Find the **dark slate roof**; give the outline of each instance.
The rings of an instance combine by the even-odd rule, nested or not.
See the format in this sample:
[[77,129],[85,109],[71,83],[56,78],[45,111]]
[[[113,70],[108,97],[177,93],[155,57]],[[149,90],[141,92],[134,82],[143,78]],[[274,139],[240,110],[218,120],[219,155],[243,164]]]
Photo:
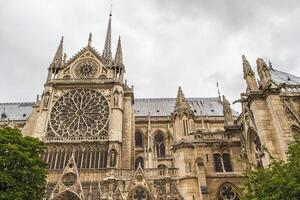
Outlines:
[[[149,111],[151,116],[168,116],[174,111],[175,101],[176,103],[176,98],[144,98],[140,99],[135,99],[135,112],[136,116],[147,116]],[[201,114],[204,116],[223,116],[223,107],[219,97],[213,97],[211,98],[187,98],[188,103],[189,102],[191,109],[195,114],[196,116],[200,116]],[[234,115],[238,115],[238,113],[234,112]]]
[[[7,121],[7,119],[12,120],[26,120],[27,118],[30,114],[32,110],[32,107],[33,103],[31,102],[24,102],[22,103],[0,103],[0,121]],[[5,116],[7,117],[4,117]]]
[[270,67],[271,76],[272,80],[277,84],[283,84],[281,83],[292,84],[300,84],[300,77],[298,77],[294,75],[284,72],[271,68]]
[[[135,113],[137,117],[147,116],[149,111],[152,116],[169,116],[174,110],[176,99],[174,98],[139,98],[135,100]],[[204,115],[203,116],[223,116],[223,110],[222,103],[218,97],[214,97],[212,98],[187,98],[192,110],[196,116]],[[32,109],[33,102],[25,102],[21,103],[0,103],[0,121],[6,121],[7,119],[14,120],[26,120],[31,113]],[[5,113],[6,118],[1,118],[2,113]],[[234,111],[234,115],[238,116],[238,113]]]

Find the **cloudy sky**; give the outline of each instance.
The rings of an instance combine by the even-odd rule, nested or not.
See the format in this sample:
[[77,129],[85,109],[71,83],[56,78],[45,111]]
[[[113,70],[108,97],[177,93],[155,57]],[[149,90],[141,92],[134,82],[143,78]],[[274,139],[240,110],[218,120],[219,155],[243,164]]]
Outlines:
[[238,99],[241,92],[245,90],[245,85],[243,80],[241,55],[245,54],[252,65],[256,69],[255,62],[258,57],[262,57],[267,63],[270,59],[275,68],[300,76],[300,28],[299,24],[300,14],[300,2],[296,0],[277,1],[229,0],[212,0],[208,1],[196,0],[146,0],[113,0],[107,1],[91,0],[87,1],[81,0],[28,0],[24,1],[16,0],[0,0],[0,69],[0,102],[34,101],[37,94],[41,94],[46,77],[47,70],[62,34],[65,38],[65,51],[70,58],[81,48],[86,46],[89,32],[93,32],[93,46],[102,53],[107,25],[110,4],[113,4],[113,49],[115,49],[119,33],[122,39],[124,61],[126,65],[128,83],[135,86],[135,97],[175,97],[180,84],[186,96],[193,97],[217,96],[216,82],[219,82],[221,93],[226,95],[230,101]]

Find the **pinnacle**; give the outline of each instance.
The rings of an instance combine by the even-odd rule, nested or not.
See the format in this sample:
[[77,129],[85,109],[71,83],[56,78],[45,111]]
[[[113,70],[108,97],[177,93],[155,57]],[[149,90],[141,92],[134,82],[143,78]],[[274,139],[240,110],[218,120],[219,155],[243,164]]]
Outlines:
[[115,56],[115,61],[117,65],[123,65],[123,59],[122,52],[121,41],[121,37],[119,36],[117,47],[116,53]]
[[243,69],[244,75],[245,77],[248,73],[249,74],[253,75],[254,73],[245,55],[242,55],[243,65]]
[[247,59],[245,55],[242,55],[242,59],[243,61],[247,61]]
[[263,59],[262,58],[258,58],[256,62],[257,64],[257,68],[260,69],[264,67],[267,67],[267,65]]
[[52,69],[55,70],[56,70],[62,66],[63,62],[63,42],[64,38],[62,35],[62,39],[61,37],[60,43],[58,47],[52,62],[51,65]]
[[176,107],[177,107],[186,106],[184,105],[188,102],[186,102],[184,94],[182,90],[181,86],[179,86],[176,100]]

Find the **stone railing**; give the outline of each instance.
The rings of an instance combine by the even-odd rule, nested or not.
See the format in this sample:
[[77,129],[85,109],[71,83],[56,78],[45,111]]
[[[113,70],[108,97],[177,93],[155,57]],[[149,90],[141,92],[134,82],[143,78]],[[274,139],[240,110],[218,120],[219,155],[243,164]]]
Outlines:
[[202,132],[197,132],[195,133],[194,134],[194,139],[196,140],[213,141],[239,141],[239,138],[233,137],[235,136],[227,133],[218,133]]
[[106,78],[102,77],[104,78],[96,78],[80,79],[55,79],[50,81],[50,83],[54,85],[61,84],[105,84],[113,81],[116,82],[120,82],[121,85],[121,82],[117,79],[110,78]]
[[78,136],[73,136],[69,137],[44,137],[42,140],[46,143],[68,143],[85,142],[93,142],[97,141],[99,142],[103,141],[108,141],[109,137],[110,136],[92,136],[88,137]]
[[292,85],[282,84],[280,88],[281,92],[286,94],[293,93],[300,93],[300,84]]
[[[81,179],[85,180],[106,179],[114,179],[127,180],[131,180],[133,177],[136,170],[116,169],[77,169],[80,174]],[[166,177],[176,177],[178,173],[178,169],[176,168],[165,168],[161,169],[155,168],[152,168],[148,169],[143,169],[143,171],[145,175],[148,179],[158,179]],[[54,180],[58,179],[60,176],[63,170],[48,170],[48,178]]]

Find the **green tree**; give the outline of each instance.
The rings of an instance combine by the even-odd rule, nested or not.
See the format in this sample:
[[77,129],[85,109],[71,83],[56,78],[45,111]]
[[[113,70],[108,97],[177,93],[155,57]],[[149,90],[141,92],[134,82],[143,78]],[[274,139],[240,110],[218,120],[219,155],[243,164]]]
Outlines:
[[257,168],[246,172],[246,181],[244,185],[244,191],[245,193],[243,199],[246,200],[300,200],[300,138],[295,136],[295,141],[291,144],[289,146],[287,153],[287,160],[285,161],[279,160],[271,157],[271,164],[267,167],[263,169],[261,168]]
[[19,200],[38,200],[42,199],[45,190],[46,178],[46,163],[42,160],[41,156],[46,148],[44,144],[37,139],[29,137],[23,137],[21,133],[18,129],[9,128],[0,129],[0,199]]

